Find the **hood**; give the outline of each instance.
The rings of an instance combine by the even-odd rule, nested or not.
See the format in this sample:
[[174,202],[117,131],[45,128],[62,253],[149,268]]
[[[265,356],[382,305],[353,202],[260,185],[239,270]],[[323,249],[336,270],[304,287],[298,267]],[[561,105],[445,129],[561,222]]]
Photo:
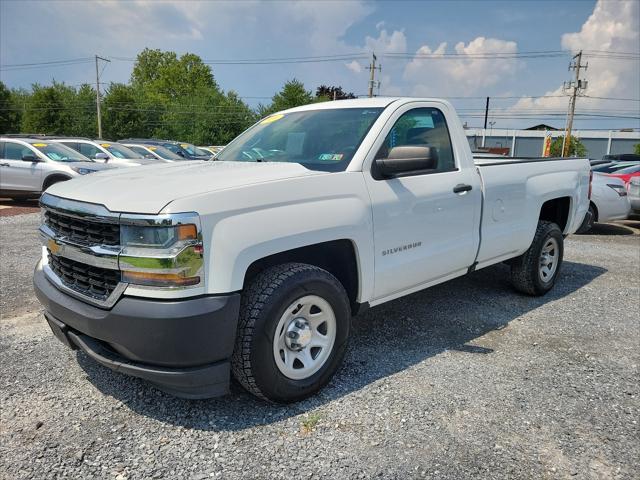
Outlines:
[[321,175],[326,173],[309,170],[297,163],[237,162],[195,162],[184,162],[165,163],[135,168],[119,168],[75,178],[69,181],[56,183],[46,191],[55,196],[103,205],[111,211],[121,212],[157,214],[169,203],[179,198],[250,185],[309,175]]
[[124,166],[133,166],[152,165],[156,165],[162,163],[158,159],[140,158],[130,159],[126,159],[114,157],[108,160],[105,164],[108,164]]
[[65,163],[66,166],[78,168],[85,168],[91,170],[97,171],[108,170],[118,168],[114,165],[104,164],[99,162],[89,161],[79,161],[77,162],[69,162]]

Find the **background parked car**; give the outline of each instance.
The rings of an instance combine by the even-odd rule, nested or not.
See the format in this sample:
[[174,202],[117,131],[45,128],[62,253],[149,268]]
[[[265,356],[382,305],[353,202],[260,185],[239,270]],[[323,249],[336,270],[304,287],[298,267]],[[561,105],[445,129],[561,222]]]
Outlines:
[[101,140],[92,140],[84,138],[67,138],[53,137],[50,141],[59,143],[71,148],[91,159],[94,159],[99,162],[114,164],[125,166],[137,166],[153,164],[158,164],[157,160],[144,158],[143,156],[116,142],[109,142]]
[[607,176],[620,178],[626,185],[630,182],[631,178],[640,176],[640,164],[629,166],[628,167],[614,171],[613,173],[609,173]]
[[221,151],[224,147],[225,146],[200,146],[196,148],[198,148],[206,151],[211,153],[214,156]]
[[590,205],[582,224],[577,231],[577,233],[585,233],[592,229],[594,224],[626,219],[630,210],[630,206],[626,188],[623,181],[614,177],[599,173],[594,173],[592,181],[592,192]]
[[159,160],[169,162],[180,161],[184,161],[185,159],[166,148],[160,145],[150,145],[126,143],[122,144],[146,158],[155,158]]
[[630,203],[631,209],[634,214],[640,214],[640,177],[637,176],[631,179],[628,186],[628,196]]
[[602,164],[596,166],[592,166],[592,170],[595,172],[604,173],[613,173],[619,170],[632,166],[636,165],[640,165],[640,162],[625,162],[613,161],[615,162],[610,162]]
[[173,141],[172,140],[150,139],[138,139],[130,138],[128,139],[122,139],[118,141],[121,143],[129,143],[147,145],[158,145],[166,148],[178,155],[187,160],[209,160],[212,156],[211,152],[199,148],[189,143]]
[[634,154],[628,153],[630,154],[612,154],[603,156],[603,160],[613,161],[636,162],[640,162],[640,155]]
[[91,160],[78,152],[63,145],[38,139],[10,137],[0,137],[0,196],[7,196],[14,199],[27,198],[36,198],[50,186],[58,182],[68,180],[74,177],[91,173],[96,171],[114,168],[114,166],[101,164]]

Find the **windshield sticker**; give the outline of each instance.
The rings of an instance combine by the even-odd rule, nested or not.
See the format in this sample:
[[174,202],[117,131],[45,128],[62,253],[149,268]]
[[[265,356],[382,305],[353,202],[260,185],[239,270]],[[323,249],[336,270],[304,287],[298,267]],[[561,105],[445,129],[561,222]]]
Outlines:
[[153,151],[157,149],[158,148],[154,146],[150,146],[146,148],[150,149],[149,150]]
[[261,121],[260,124],[263,125],[272,123],[284,117],[284,114],[277,114],[268,117]]
[[103,143],[101,144],[99,144],[103,147],[107,148],[111,147],[111,144]]
[[49,144],[43,143],[33,143],[35,144],[31,144],[35,147],[45,147]]
[[325,153],[319,155],[318,159],[322,161],[341,161],[344,155],[342,154],[337,154]]

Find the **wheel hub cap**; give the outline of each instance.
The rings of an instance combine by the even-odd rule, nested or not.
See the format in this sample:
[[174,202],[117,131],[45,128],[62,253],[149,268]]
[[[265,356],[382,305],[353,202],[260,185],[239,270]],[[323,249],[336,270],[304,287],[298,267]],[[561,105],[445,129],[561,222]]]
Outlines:
[[274,332],[273,347],[273,354],[276,365],[282,374],[291,379],[297,380],[306,379],[321,369],[330,357],[336,339],[337,325],[336,317],[332,307],[324,298],[314,295],[308,295],[298,299],[286,308],[279,321]]
[[311,341],[312,337],[312,331],[307,321],[303,318],[296,318],[288,325],[285,341],[287,348],[294,351],[299,351],[307,347]]
[[539,260],[539,277],[543,282],[547,282],[551,281],[557,269],[559,257],[559,246],[557,241],[553,238],[549,238],[545,243],[541,252]]

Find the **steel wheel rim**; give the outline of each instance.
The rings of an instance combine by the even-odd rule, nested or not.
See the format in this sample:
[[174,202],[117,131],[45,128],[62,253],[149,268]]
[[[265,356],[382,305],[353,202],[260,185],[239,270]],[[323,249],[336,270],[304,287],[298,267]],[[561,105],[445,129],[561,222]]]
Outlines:
[[551,282],[557,270],[559,258],[559,244],[555,238],[550,238],[546,240],[541,252],[539,262],[539,278],[545,283]]
[[330,304],[321,297],[314,295],[307,295],[294,301],[286,308],[277,325],[273,341],[273,352],[275,363],[282,374],[288,378],[295,380],[302,380],[308,378],[320,370],[329,358],[335,342],[337,326],[335,314]]

